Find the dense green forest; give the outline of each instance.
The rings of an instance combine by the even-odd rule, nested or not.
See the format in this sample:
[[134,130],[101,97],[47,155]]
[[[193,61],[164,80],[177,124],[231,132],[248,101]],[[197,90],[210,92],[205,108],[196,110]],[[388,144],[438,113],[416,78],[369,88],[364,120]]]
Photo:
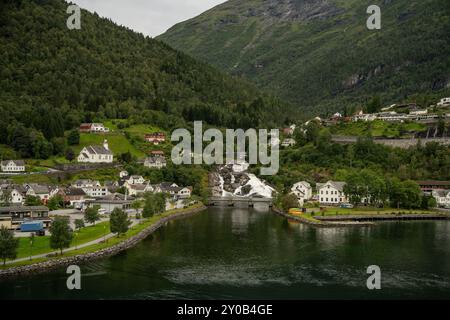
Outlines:
[[[450,94],[450,0],[363,0],[281,0],[277,1],[263,0],[230,0],[190,20],[176,25],[158,38],[172,46],[210,63],[232,74],[243,75],[264,88],[291,102],[308,115],[329,115],[333,112],[353,109],[363,105],[373,96],[380,96],[382,103],[388,105],[404,101],[413,101],[425,99],[431,102]],[[381,30],[368,30],[366,26],[367,8],[375,4],[381,7]]]
[[82,122],[102,121],[106,119],[129,119],[134,123],[149,123],[168,130],[187,126],[186,121],[197,120],[206,120],[213,125],[236,127],[275,126],[284,119],[287,109],[279,100],[262,93],[251,84],[235,77],[227,75],[206,64],[198,62],[186,55],[170,48],[166,44],[118,26],[109,20],[83,10],[81,18],[81,30],[69,30],[66,26],[68,4],[62,0],[5,0],[0,3],[0,144],[10,145],[23,157],[46,158],[54,153],[61,152],[60,147],[65,131],[75,128]]

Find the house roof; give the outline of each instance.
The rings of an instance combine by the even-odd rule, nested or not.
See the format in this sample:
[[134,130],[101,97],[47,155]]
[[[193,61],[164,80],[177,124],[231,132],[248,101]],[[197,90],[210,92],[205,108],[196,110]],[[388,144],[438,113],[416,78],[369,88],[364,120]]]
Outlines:
[[311,188],[310,182],[309,184],[307,181],[301,181],[295,184],[293,185],[295,186],[299,186],[297,185],[303,184],[305,187],[310,188]]
[[0,207],[0,213],[20,212],[39,211],[44,211],[48,212],[50,210],[45,206],[11,206],[9,207]]
[[25,164],[24,160],[4,160],[6,161],[2,161],[1,164],[2,166],[6,166],[7,165],[11,162],[12,162],[17,166],[25,166]]
[[317,189],[320,190],[322,188],[327,184],[331,184],[331,186],[338,190],[342,192],[346,184],[345,182],[333,181],[329,181],[326,183],[317,183]]
[[139,191],[144,191],[146,189],[147,185],[143,184],[137,184],[129,186],[130,189],[133,189]]
[[163,189],[164,188],[169,188],[175,183],[169,182],[163,182],[159,184],[159,187]]
[[154,157],[148,157],[145,161],[148,163],[165,163],[167,162],[165,158],[163,157],[158,156],[156,157],[152,156]]
[[432,196],[439,197],[447,197],[449,195],[450,191],[448,190],[434,190],[432,194],[434,195]]
[[68,196],[84,196],[87,194],[80,188],[76,188],[70,187],[65,190],[65,194]]
[[44,185],[34,184],[30,184],[29,187],[37,194],[46,194],[50,192],[50,188],[48,186]]
[[86,151],[91,154],[97,154],[108,155],[112,155],[112,152],[108,149],[107,149],[103,146],[96,145],[93,145],[86,147]]

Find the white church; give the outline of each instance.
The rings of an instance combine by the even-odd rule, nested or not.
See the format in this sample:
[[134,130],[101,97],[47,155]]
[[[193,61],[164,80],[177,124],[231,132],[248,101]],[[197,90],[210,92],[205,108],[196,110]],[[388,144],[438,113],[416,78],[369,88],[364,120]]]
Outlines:
[[92,146],[84,147],[81,151],[78,157],[78,162],[85,163],[112,163],[114,159],[113,158],[113,154],[109,148],[108,141],[104,140],[103,146]]

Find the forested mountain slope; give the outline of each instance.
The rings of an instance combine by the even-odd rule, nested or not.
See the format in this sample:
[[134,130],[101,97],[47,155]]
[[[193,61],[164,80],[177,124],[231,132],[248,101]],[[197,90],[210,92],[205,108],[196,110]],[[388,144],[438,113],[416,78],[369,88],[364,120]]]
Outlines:
[[[431,100],[450,94],[450,1],[446,0],[257,0],[230,0],[191,20],[176,25],[158,38],[172,46],[219,67],[232,74],[244,75],[264,89],[268,89],[291,102],[309,114],[326,113],[340,111],[349,106],[358,106],[375,96],[380,96],[386,105],[408,99],[416,99],[418,95],[428,95]],[[367,30],[366,23],[368,18],[367,9],[373,3],[381,7],[381,30]]]
[[[168,129],[185,125],[184,121],[205,120],[214,125],[253,127],[261,125],[274,125],[285,120],[286,111],[278,100],[264,94],[252,84],[228,75],[171,48],[163,43],[119,26],[108,20],[83,10],[81,17],[81,30],[69,30],[66,25],[68,4],[62,0],[2,0],[0,7],[0,144],[8,144],[25,156],[48,154],[55,143],[54,139],[63,136],[65,130],[77,127],[82,122],[98,121],[117,118],[128,118],[155,124]],[[37,151],[43,149],[43,154]]]

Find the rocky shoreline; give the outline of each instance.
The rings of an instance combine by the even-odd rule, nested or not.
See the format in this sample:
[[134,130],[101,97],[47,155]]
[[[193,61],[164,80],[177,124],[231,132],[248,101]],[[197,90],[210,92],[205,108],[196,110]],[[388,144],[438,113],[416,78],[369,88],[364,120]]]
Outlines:
[[376,225],[372,222],[366,222],[344,221],[335,222],[323,221],[313,221],[300,216],[296,216],[290,215],[275,207],[271,210],[276,214],[285,217],[285,218],[297,221],[314,227],[324,228],[343,227],[366,227]]
[[375,221],[381,221],[426,220],[450,220],[450,214],[390,214],[364,215],[331,216],[323,217],[314,217],[317,221],[310,220],[300,216],[295,216],[288,214],[277,208],[272,208],[273,212],[279,215],[292,220],[298,221],[305,224],[316,227],[348,227],[355,226],[360,227],[373,226]]
[[46,272],[53,269],[71,265],[75,265],[82,264],[89,261],[114,255],[128,249],[132,248],[151,234],[168,222],[176,219],[188,217],[205,210],[207,206],[202,206],[194,208],[163,218],[154,224],[148,227],[132,237],[113,246],[93,252],[57,259],[51,259],[46,261],[24,266],[13,267],[1,270],[0,271],[0,278],[12,277],[16,277],[31,274]]

